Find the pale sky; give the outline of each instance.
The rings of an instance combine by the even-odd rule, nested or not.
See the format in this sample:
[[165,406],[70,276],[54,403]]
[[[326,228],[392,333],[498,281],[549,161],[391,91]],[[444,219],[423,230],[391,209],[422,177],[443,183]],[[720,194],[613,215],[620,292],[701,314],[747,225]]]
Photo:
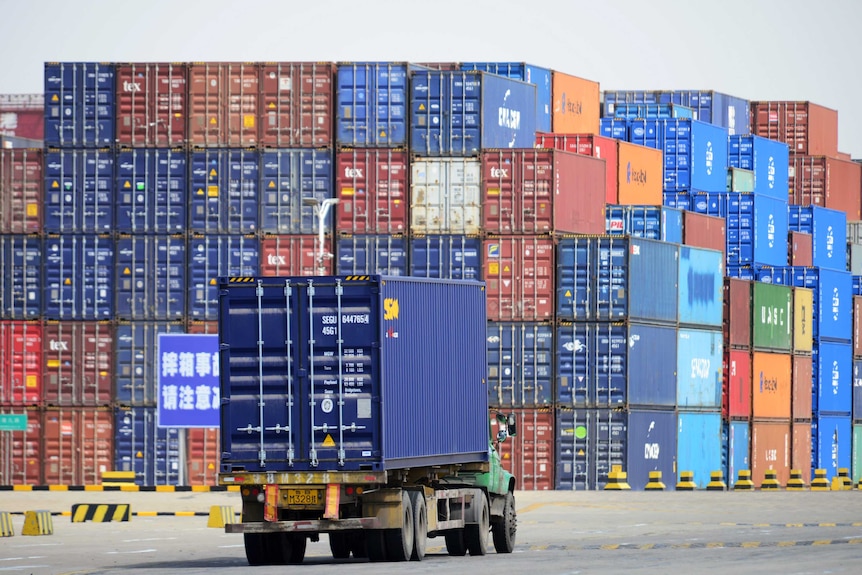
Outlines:
[[41,93],[45,61],[414,61],[518,61],[546,67],[600,82],[601,89],[711,89],[752,100],[809,100],[839,111],[839,150],[862,158],[862,0],[553,0],[424,0],[309,1],[271,0],[137,0],[0,0],[0,93]]

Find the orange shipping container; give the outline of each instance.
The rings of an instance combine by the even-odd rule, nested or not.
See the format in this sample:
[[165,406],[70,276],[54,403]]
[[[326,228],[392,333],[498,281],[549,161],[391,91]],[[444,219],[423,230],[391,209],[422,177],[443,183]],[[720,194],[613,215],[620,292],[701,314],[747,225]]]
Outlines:
[[552,131],[559,133],[581,133],[598,134],[600,122],[600,96],[599,83],[555,71],[552,78],[553,106],[552,121]]
[[794,309],[793,314],[793,351],[796,353],[811,353],[813,349],[813,336],[812,332],[813,320],[813,290],[808,288],[795,287],[793,290]]
[[792,405],[791,412],[794,420],[810,420],[812,416],[812,387],[813,367],[812,356],[808,355],[794,355],[792,361]]
[[756,486],[760,486],[765,478],[765,472],[770,469],[775,470],[776,478],[781,486],[786,486],[789,477],[790,459],[791,427],[789,421],[779,422],[759,422],[755,421],[752,425],[751,440],[751,462],[752,480]]
[[792,440],[791,453],[791,469],[799,469],[802,475],[802,479],[805,485],[810,485],[811,475],[811,452],[812,446],[811,427],[811,423],[807,422],[793,422],[791,429]]
[[752,413],[753,419],[791,419],[791,356],[787,354],[754,352],[752,362]]
[[661,206],[663,201],[663,156],[661,150],[620,141],[618,145],[618,203],[626,205],[654,205]]
[[189,139],[192,145],[198,147],[252,146],[259,144],[259,68],[257,64],[229,63],[202,63],[191,65],[189,69]]
[[219,428],[194,428],[187,430],[187,481],[189,485],[216,485],[219,468]]
[[[519,488],[525,490],[553,490],[555,486],[554,474],[556,466],[555,436],[555,411],[543,408],[538,409],[521,408],[512,410],[516,423],[516,435],[498,445],[502,467],[519,478]],[[495,414],[491,413],[491,422],[492,437],[496,437],[499,429]]]
[[789,260],[791,265],[796,266],[813,266],[813,254],[812,235],[801,232],[792,231],[789,235]]

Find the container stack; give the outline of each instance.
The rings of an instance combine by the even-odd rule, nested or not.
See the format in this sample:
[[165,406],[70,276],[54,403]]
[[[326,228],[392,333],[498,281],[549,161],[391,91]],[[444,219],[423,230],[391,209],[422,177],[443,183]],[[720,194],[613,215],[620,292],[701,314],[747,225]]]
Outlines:
[[752,281],[725,277],[724,282],[724,306],[723,323],[724,343],[722,407],[723,427],[723,468],[727,484],[732,487],[737,482],[739,470],[751,470],[750,462],[751,404],[752,395],[751,338],[752,312],[751,303]]

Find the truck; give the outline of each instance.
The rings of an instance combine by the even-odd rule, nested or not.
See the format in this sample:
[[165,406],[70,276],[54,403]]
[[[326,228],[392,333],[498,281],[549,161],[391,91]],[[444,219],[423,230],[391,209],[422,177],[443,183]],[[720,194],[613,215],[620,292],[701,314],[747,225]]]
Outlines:
[[303,562],[309,541],[318,542],[325,533],[333,558],[367,558],[372,561],[421,561],[429,538],[442,537],[450,556],[485,556],[492,544],[497,553],[512,553],[516,539],[515,477],[502,467],[498,444],[516,433],[514,417],[488,409],[485,284],[479,281],[369,275],[274,277],[219,277],[220,463],[218,484],[239,487],[242,503],[241,521],[224,526],[227,533],[243,533],[246,557],[250,565],[295,564]]

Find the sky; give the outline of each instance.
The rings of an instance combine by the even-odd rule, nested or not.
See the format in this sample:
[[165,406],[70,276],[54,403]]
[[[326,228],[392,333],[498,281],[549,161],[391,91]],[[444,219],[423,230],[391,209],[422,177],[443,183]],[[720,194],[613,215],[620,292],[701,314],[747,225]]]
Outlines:
[[0,0],[0,94],[42,92],[43,63],[53,61],[150,62],[231,61],[521,61],[599,82],[602,90],[646,90],[669,89],[715,90],[751,100],[808,100],[839,111],[839,150],[862,159],[862,0],[550,0],[365,0],[232,0]]

